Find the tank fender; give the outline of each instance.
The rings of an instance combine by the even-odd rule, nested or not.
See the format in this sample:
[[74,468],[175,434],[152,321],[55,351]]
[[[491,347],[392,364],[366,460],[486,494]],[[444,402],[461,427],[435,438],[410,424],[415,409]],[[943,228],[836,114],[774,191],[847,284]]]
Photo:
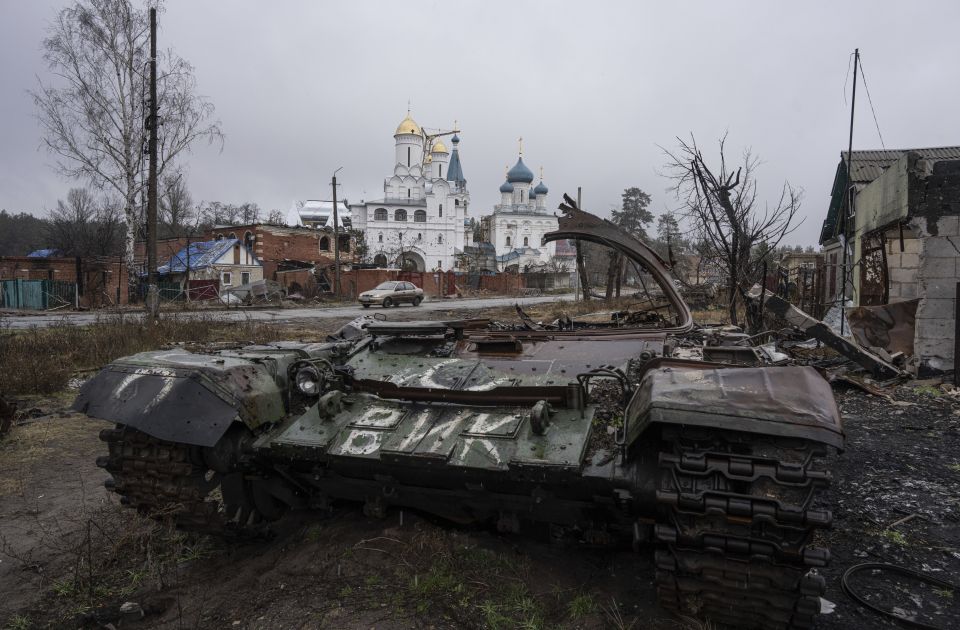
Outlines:
[[652,370],[645,375],[626,409],[626,444],[633,444],[648,428],[657,424],[701,426],[775,436],[806,439],[843,449],[844,437],[840,415],[830,385],[814,368],[807,366],[699,369],[667,367]]
[[261,396],[237,394],[198,369],[111,364],[82,386],[72,408],[89,416],[129,426],[159,439],[200,446],[214,446],[234,422],[242,422],[251,428],[280,419],[284,413],[282,397],[275,384]]

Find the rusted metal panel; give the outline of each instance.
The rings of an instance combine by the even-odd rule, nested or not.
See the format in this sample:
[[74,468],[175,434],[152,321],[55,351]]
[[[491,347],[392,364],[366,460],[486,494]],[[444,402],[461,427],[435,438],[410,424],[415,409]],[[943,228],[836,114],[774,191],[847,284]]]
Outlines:
[[877,306],[861,306],[847,309],[846,314],[850,327],[850,331],[859,344],[865,347],[876,347],[881,348],[892,354],[901,353],[908,358],[914,355],[915,324],[916,312],[919,305],[919,299],[910,300]]

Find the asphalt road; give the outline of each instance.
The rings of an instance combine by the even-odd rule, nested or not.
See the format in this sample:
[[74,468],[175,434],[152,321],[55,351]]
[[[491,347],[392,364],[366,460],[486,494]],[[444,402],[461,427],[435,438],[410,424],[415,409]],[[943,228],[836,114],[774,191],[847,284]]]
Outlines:
[[[277,309],[245,309],[185,311],[177,311],[178,317],[212,317],[228,321],[245,319],[279,321],[314,319],[346,318],[385,310],[376,306],[366,309],[357,304],[351,306]],[[518,303],[522,305],[574,299],[572,293],[550,296],[517,298],[507,297],[472,299],[455,299],[427,301],[416,307],[405,305],[386,310],[395,312],[416,310],[425,314],[457,308],[481,309],[508,306]],[[0,315],[0,328],[22,329],[32,327],[45,327],[62,323],[81,325],[95,323],[99,319],[113,316],[109,311],[76,313],[57,313],[30,315]],[[126,311],[126,315],[132,317],[142,316],[142,313]]]

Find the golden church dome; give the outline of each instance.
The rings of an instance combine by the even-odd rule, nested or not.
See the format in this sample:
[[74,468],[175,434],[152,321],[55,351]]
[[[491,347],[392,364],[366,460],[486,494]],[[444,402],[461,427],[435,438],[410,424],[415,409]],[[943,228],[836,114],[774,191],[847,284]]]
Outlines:
[[421,129],[408,113],[398,126],[394,135],[409,134],[422,135]]
[[437,139],[434,143],[431,152],[434,153],[448,153],[447,148],[441,140]]

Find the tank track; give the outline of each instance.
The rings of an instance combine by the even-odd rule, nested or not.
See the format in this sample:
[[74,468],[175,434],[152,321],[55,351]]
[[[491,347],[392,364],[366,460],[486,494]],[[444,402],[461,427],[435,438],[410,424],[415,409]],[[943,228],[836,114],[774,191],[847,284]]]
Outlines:
[[[195,447],[161,440],[119,424],[116,429],[105,429],[100,432],[100,439],[108,444],[109,455],[97,458],[97,465],[110,473],[113,477],[105,481],[105,487],[121,496],[121,503],[136,508],[140,513],[159,520],[170,521],[179,529],[199,533],[225,536],[257,534],[262,518],[245,496],[242,474],[219,476],[207,468]],[[224,495],[241,498],[230,502],[224,501]]]
[[705,618],[737,628],[780,629],[812,628],[826,583],[814,570],[829,563],[829,551],[810,546],[816,531],[830,526],[832,514],[817,504],[830,481],[829,473],[817,468],[818,460],[826,455],[826,447],[814,442],[689,427],[666,427],[663,436],[666,446],[659,456],[657,501],[659,513],[655,536],[661,547],[656,551],[656,585],[661,606],[681,614]]

